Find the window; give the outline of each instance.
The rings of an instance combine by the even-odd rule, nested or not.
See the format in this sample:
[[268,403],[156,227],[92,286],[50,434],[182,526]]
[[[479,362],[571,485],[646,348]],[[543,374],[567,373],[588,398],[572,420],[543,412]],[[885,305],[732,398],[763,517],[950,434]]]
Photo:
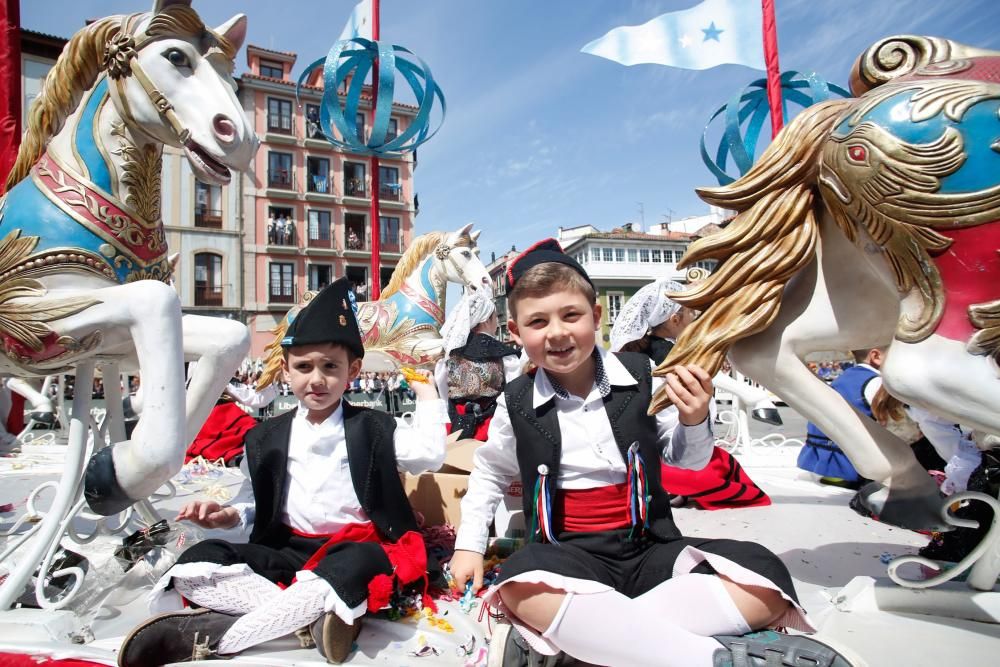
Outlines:
[[316,247],[329,248],[332,246],[331,241],[331,215],[329,211],[315,210],[308,210],[308,243],[309,247]]
[[194,306],[222,306],[222,257],[216,253],[195,253],[194,272]]
[[398,123],[396,118],[390,118],[389,120],[386,137],[386,141],[390,141],[394,139],[398,136]]
[[639,258],[640,263],[650,263],[650,253],[649,249],[639,249]]
[[615,248],[615,262],[625,262],[625,248]]
[[601,253],[599,248],[593,247],[591,249],[591,257],[592,261],[600,261],[601,257]]
[[399,172],[398,168],[392,167],[379,167],[379,199],[386,200],[399,201],[401,193],[401,185],[399,182]]
[[292,155],[287,153],[283,153],[271,151],[268,155],[268,187],[284,189],[292,189]]
[[333,269],[331,265],[316,264],[308,265],[307,286],[308,291],[317,291],[322,289],[332,282]]
[[307,191],[324,194],[331,194],[330,180],[329,176],[330,172],[330,162],[328,158],[307,157]]
[[269,273],[270,277],[269,286],[269,300],[272,302],[287,303],[294,303],[294,265],[291,263],[273,262],[269,264]]
[[293,134],[292,127],[292,105],[291,101],[277,98],[268,98],[267,131],[287,134]]
[[260,76],[279,79],[283,79],[284,75],[284,69],[282,64],[274,61],[260,60]]
[[295,233],[295,227],[293,209],[289,207],[277,207],[271,206],[269,209],[268,219],[266,223],[266,227],[267,241],[268,245],[277,245],[296,246]]
[[366,301],[368,292],[368,268],[363,266],[355,266],[347,265],[345,275],[356,294],[358,301]]
[[623,293],[618,293],[610,292],[607,294],[608,310],[608,324],[613,325],[622,308],[624,297]]
[[602,260],[605,262],[613,262],[613,252],[612,248],[602,248]]
[[655,249],[651,251],[652,253],[652,263],[661,263],[661,250]]
[[367,219],[365,215],[348,213],[344,217],[345,234],[344,247],[347,250],[367,250],[368,246],[366,239],[366,235]]
[[629,248],[627,252],[628,252],[628,262],[633,263],[637,263],[637,257],[638,251],[634,248]]
[[365,197],[366,175],[364,163],[344,162],[344,196]]
[[222,228],[222,205],[221,198],[222,194],[220,186],[209,185],[196,180],[195,185],[195,212],[194,221],[196,227]]
[[380,243],[383,250],[390,252],[400,252],[400,219],[397,217],[388,217],[382,216],[380,219]]
[[674,256],[674,251],[667,249],[669,250],[663,250],[663,259],[665,263],[672,263],[675,261]]
[[320,124],[320,109],[318,105],[310,104],[306,104],[306,138],[315,139],[324,139]]
[[357,137],[360,142],[365,142],[365,115],[362,113],[356,113],[356,127]]

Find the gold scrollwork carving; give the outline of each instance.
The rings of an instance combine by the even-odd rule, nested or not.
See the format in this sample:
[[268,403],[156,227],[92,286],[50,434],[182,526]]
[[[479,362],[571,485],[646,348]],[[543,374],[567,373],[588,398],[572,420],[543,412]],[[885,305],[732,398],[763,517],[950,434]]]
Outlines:
[[121,157],[123,161],[121,183],[130,189],[124,202],[137,214],[139,224],[149,230],[155,230],[159,232],[152,235],[147,246],[151,250],[155,250],[157,244],[163,242],[163,232],[160,224],[162,159],[160,153],[149,144],[140,149],[130,140],[123,123],[118,122],[111,128],[111,135],[119,137],[119,148],[111,152]]

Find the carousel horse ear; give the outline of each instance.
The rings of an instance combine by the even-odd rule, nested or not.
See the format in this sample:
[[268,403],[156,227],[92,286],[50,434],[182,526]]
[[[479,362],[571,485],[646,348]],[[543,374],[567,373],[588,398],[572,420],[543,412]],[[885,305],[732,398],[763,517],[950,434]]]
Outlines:
[[193,0],[154,0],[152,11],[153,14],[158,14],[166,8],[173,5],[182,5],[191,6]]
[[460,229],[453,233],[453,238],[460,238],[464,236],[468,236],[471,229],[474,223],[468,223]]
[[477,230],[477,231],[471,233],[471,238],[474,243],[478,243],[478,239],[481,234],[481,230]]
[[246,37],[247,31],[247,19],[245,14],[237,14],[225,23],[215,28],[215,32],[223,36],[235,46],[233,47],[237,50],[241,47]]

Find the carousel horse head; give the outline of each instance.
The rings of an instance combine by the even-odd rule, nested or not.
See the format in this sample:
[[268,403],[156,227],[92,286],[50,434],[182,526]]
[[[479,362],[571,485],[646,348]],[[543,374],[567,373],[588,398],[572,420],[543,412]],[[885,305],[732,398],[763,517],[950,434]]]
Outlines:
[[89,89],[103,84],[121,122],[147,143],[165,144],[183,150],[197,179],[218,186],[230,183],[232,170],[245,170],[256,152],[258,140],[235,95],[236,87],[232,74],[235,57],[246,35],[246,17],[241,13],[215,29],[206,26],[191,6],[191,0],[157,0],[151,13],[108,17],[94,22],[73,37],[47,79],[41,96],[29,113],[26,137],[7,183],[7,190],[23,178],[43,153],[49,140],[62,129],[63,123]]

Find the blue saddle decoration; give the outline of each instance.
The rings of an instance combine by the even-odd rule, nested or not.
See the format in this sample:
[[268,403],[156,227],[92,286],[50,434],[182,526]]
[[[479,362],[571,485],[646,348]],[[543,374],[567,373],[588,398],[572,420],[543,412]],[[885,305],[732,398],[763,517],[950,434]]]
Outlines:
[[[767,95],[767,80],[763,78],[754,81],[734,95],[729,101],[714,112],[707,123],[700,142],[700,151],[704,163],[717,179],[721,187],[737,180],[726,172],[728,156],[731,156],[741,177],[752,167],[761,129],[770,113]],[[826,81],[814,72],[802,73],[793,70],[785,72],[780,77],[782,96],[783,115],[788,118],[787,103],[792,102],[805,107],[830,99],[835,95],[845,98],[851,97],[850,93],[841,87]],[[712,159],[705,146],[709,129],[716,117],[725,114],[723,135]]]
[[[440,129],[446,110],[445,98],[426,63],[404,47],[358,37],[336,42],[326,56],[308,65],[300,76],[296,86],[297,100],[303,84],[314,70],[323,67],[323,93],[320,108],[320,129],[330,143],[337,147],[357,154],[384,157],[398,157],[415,149],[430,138]],[[387,137],[397,71],[404,77],[416,99],[417,113],[405,130],[393,138]],[[374,105],[375,115],[370,136],[367,142],[359,135],[355,120],[360,106],[364,82],[377,57],[378,61],[378,93]],[[441,106],[441,119],[431,132],[431,113],[436,98]],[[344,104],[338,91],[349,77]]]

